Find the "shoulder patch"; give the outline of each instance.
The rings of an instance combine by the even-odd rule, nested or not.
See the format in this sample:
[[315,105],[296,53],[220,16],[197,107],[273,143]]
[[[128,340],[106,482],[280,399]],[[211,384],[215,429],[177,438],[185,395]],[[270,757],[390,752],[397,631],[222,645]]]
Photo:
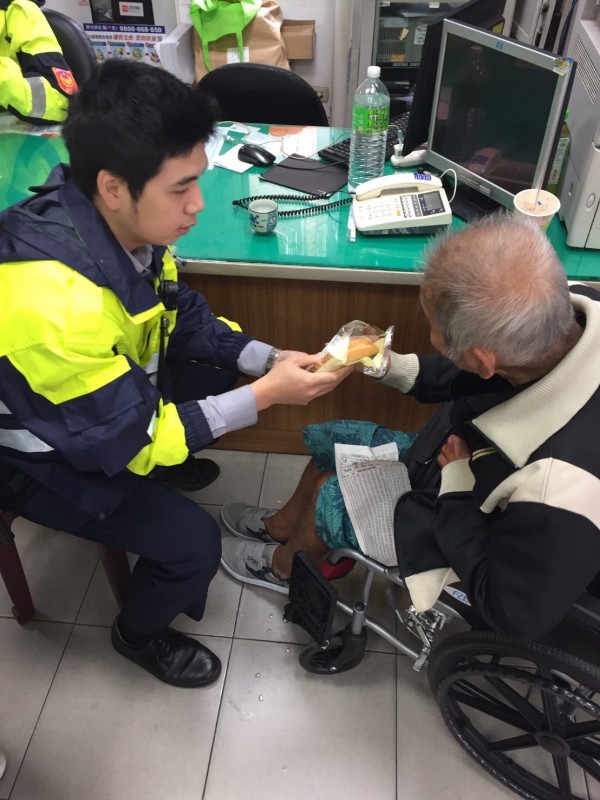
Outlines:
[[66,94],[74,94],[77,90],[77,84],[71,71],[56,67],[52,67],[52,71],[56,79],[59,88]]

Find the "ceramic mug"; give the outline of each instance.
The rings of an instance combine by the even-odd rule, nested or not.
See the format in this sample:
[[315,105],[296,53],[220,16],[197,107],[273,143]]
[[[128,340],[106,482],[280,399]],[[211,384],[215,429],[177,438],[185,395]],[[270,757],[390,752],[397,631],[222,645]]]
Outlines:
[[273,232],[277,224],[278,216],[278,207],[275,201],[267,199],[260,199],[251,201],[248,207],[250,226],[254,233],[263,234],[269,234]]

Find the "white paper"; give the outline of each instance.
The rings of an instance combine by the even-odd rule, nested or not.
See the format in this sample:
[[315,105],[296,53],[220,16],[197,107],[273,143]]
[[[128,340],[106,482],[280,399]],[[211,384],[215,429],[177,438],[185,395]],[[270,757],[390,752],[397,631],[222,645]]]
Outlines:
[[238,144],[227,151],[227,152],[219,154],[214,160],[215,165],[235,172],[242,173],[250,169],[252,165],[248,163],[240,161],[238,157],[238,151],[242,145]]
[[273,141],[273,137],[256,129],[244,137],[244,143],[252,144],[263,145],[267,142]]
[[336,471],[347,510],[355,531],[360,548],[367,555],[387,566],[395,566],[397,562],[394,540],[393,517],[397,501],[410,487],[406,466],[398,460],[398,449],[395,443],[370,448],[365,446],[339,444],[335,443]]
[[288,134],[283,137],[283,154],[287,156],[295,154],[307,157],[311,157],[316,155],[318,150],[317,139],[318,129],[314,127],[306,127],[300,132],[292,134]]
[[217,133],[210,136],[208,140],[205,144],[205,152],[207,160],[207,170],[213,169],[215,160],[218,156],[223,145],[224,137],[217,128]]
[[[238,153],[242,144],[239,144],[229,149],[226,153],[220,154],[214,158],[214,164],[216,165],[235,172],[242,173],[250,169],[253,165],[239,160]],[[260,146],[272,153],[276,158],[281,155],[281,141],[272,141]]]
[[235,121],[230,124],[228,131],[233,132],[247,134],[251,134],[259,130],[258,126],[254,126],[246,123],[240,123]]

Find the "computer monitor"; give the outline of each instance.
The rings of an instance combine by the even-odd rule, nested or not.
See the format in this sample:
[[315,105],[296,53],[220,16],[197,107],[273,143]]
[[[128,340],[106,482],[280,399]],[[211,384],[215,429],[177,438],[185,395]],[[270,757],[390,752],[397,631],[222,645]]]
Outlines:
[[434,95],[444,19],[450,19],[493,31],[502,34],[504,21],[503,14],[505,0],[470,0],[462,5],[445,10],[431,22],[427,26],[420,64],[417,75],[407,128],[405,133],[402,154],[406,156],[414,150],[423,146],[427,140]]
[[489,212],[498,204],[512,209],[514,194],[523,189],[546,185],[565,112],[574,73],[572,61],[504,37],[453,21],[445,20],[427,147],[427,163],[441,171],[455,170],[458,181],[457,195],[452,205],[453,213],[466,220]]

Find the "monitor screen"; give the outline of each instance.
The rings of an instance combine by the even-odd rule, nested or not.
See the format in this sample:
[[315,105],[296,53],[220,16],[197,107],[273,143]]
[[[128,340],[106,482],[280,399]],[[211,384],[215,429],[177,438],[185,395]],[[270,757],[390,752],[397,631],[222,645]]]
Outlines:
[[427,141],[433,101],[443,28],[444,19],[455,20],[499,33],[503,32],[503,13],[505,0],[469,0],[469,2],[445,11],[427,26],[421,61],[417,75],[408,124],[405,134],[402,154],[406,156],[414,150],[424,146]]
[[[427,163],[441,170],[454,169],[460,184],[475,190],[475,198],[472,192],[461,192],[475,206],[467,218],[478,215],[478,199],[489,198],[493,203],[512,208],[514,194],[523,189],[546,184],[554,151],[564,116],[574,70],[571,61],[491,33],[445,19],[430,126]],[[453,211],[463,217],[469,212],[452,203]]]

